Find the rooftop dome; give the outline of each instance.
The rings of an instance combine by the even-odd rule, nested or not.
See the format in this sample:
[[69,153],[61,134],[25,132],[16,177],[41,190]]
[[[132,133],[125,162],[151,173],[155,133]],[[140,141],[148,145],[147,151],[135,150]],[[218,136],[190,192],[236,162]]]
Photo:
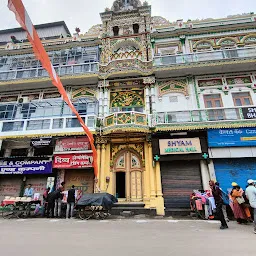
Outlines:
[[112,7],[112,11],[117,12],[122,11],[135,9],[141,6],[142,6],[141,1],[139,0],[115,0]]

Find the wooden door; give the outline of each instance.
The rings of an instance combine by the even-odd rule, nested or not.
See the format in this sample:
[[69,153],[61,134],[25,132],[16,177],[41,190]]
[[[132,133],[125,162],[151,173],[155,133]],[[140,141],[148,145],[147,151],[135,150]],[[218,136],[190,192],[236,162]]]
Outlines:
[[205,105],[206,108],[210,108],[210,110],[207,110],[208,116],[209,121],[213,121],[224,120],[225,118],[225,113],[223,109],[213,109],[216,108],[222,108],[223,106],[222,100],[220,94],[214,94],[212,95],[204,95],[204,99]]

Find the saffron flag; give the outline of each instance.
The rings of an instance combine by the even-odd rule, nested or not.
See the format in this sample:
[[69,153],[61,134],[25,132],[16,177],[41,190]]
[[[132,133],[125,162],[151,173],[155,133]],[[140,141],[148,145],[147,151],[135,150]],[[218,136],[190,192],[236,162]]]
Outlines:
[[97,157],[97,153],[96,149],[94,145],[94,139],[92,134],[75,108],[73,104],[70,100],[64,88],[60,79],[55,70],[45,49],[41,41],[23,4],[21,0],[8,0],[8,7],[15,15],[18,22],[25,31],[26,29],[28,39],[32,45],[34,53],[36,57],[41,63],[44,69],[46,69],[52,81],[53,85],[57,87],[60,94],[62,95],[63,99],[71,109],[76,116],[89,139],[93,153],[93,164],[95,177],[99,176],[98,175]]

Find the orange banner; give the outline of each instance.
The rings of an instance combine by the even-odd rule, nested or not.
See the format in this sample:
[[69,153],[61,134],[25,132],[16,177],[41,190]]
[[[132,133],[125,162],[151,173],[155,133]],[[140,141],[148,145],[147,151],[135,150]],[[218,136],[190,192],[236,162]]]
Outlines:
[[53,85],[57,87],[60,94],[62,95],[63,99],[71,109],[76,116],[89,139],[93,153],[94,162],[93,160],[94,171],[95,177],[98,177],[97,154],[96,149],[94,145],[94,139],[92,134],[75,108],[73,104],[67,94],[58,75],[57,74],[43,45],[25,8],[21,0],[8,0],[8,7],[15,15],[17,20],[23,29],[27,31],[27,36],[33,48],[34,53],[37,58],[41,63],[43,67],[47,70],[52,81]]

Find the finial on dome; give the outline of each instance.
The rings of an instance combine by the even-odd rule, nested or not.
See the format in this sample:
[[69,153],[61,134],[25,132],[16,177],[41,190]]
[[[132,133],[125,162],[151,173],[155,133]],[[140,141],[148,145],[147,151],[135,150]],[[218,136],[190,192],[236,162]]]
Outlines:
[[128,10],[136,9],[141,6],[142,6],[141,1],[139,0],[115,0],[112,7],[112,11],[116,12]]

